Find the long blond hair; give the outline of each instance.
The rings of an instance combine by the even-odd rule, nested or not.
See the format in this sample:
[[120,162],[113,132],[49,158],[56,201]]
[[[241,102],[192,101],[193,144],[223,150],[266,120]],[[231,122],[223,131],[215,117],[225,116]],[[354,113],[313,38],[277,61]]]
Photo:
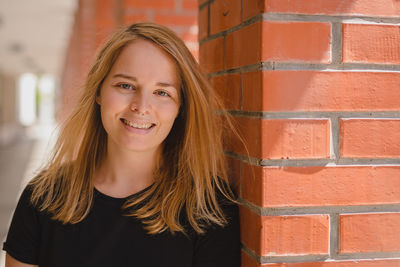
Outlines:
[[[150,235],[168,230],[174,232],[186,232],[179,218],[184,211],[190,224],[196,232],[202,233],[206,225],[210,223],[225,225],[226,221],[216,194],[221,194],[233,202],[232,193],[228,184],[222,140],[223,123],[232,126],[228,116],[196,61],[184,44],[171,30],[153,23],[136,23],[119,30],[112,36],[99,53],[88,75],[83,88],[83,94],[77,106],[62,128],[51,159],[42,172],[30,182],[33,188],[32,202],[39,206],[41,210],[50,212],[53,219],[66,223],[77,223],[83,220],[90,210],[94,195],[93,188],[93,175],[95,170],[103,160],[106,152],[107,135],[102,125],[99,108],[96,99],[103,81],[123,48],[132,41],[139,39],[149,40],[168,53],[176,64],[181,81],[182,100],[179,114],[169,134],[163,143],[162,155],[156,171],[154,184],[140,196],[127,200],[124,206],[127,214],[141,219]],[[138,209],[128,209],[142,202]]]

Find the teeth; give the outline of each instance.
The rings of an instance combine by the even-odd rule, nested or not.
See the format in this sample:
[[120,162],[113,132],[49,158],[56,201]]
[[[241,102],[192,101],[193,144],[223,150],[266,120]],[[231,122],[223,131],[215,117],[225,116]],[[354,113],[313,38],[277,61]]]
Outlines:
[[123,122],[127,125],[135,128],[144,129],[148,129],[153,125],[150,123],[136,123],[129,121],[125,119],[122,119]]

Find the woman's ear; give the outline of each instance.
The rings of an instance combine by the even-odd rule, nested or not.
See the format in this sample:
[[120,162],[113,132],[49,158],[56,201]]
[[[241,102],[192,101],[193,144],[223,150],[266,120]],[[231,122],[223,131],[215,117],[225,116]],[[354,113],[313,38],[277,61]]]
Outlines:
[[95,99],[97,104],[100,105],[101,105],[101,102],[100,95],[96,95],[96,98]]
[[99,87],[96,94],[95,100],[98,105],[101,105],[101,95],[100,97],[101,92],[101,88]]

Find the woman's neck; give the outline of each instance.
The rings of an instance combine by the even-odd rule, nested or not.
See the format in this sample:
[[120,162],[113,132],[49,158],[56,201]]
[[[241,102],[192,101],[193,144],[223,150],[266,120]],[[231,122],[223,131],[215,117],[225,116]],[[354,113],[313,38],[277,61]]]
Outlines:
[[136,152],[124,150],[117,147],[108,145],[106,155],[103,162],[96,171],[94,178],[94,185],[96,189],[107,195],[114,197],[125,197],[140,191],[149,186],[154,182],[154,171],[158,160],[159,150],[140,152]]

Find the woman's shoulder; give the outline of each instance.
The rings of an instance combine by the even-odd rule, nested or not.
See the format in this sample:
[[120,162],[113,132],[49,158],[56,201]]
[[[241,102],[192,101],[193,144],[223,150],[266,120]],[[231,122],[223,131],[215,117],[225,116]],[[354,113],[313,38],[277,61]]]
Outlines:
[[34,176],[24,188],[21,195],[21,201],[39,210],[41,210],[42,205],[46,200],[49,196],[53,199],[57,199],[62,189],[63,182],[62,181],[62,170],[61,168],[52,175],[49,174],[47,169],[41,170],[38,174]]
[[[38,218],[41,216],[42,212],[40,211],[40,207],[39,203],[34,203],[32,200],[33,191],[33,187],[30,183],[23,188],[23,189],[19,197],[16,208],[15,207],[14,214],[15,220],[20,221],[30,221],[34,219],[32,218]],[[19,217],[19,219],[23,218],[23,220],[18,220]]]
[[31,202],[31,200],[33,192],[33,185],[29,184],[25,185],[27,186],[24,186],[22,191],[20,195],[19,202],[23,202],[22,203],[29,206],[32,205]]
[[43,199],[43,197],[38,198],[35,202],[34,193],[35,188],[34,185],[29,183],[23,189],[19,199],[17,208],[19,208],[23,210],[29,210],[32,212],[39,214],[43,214],[43,211],[41,211],[41,206]]

